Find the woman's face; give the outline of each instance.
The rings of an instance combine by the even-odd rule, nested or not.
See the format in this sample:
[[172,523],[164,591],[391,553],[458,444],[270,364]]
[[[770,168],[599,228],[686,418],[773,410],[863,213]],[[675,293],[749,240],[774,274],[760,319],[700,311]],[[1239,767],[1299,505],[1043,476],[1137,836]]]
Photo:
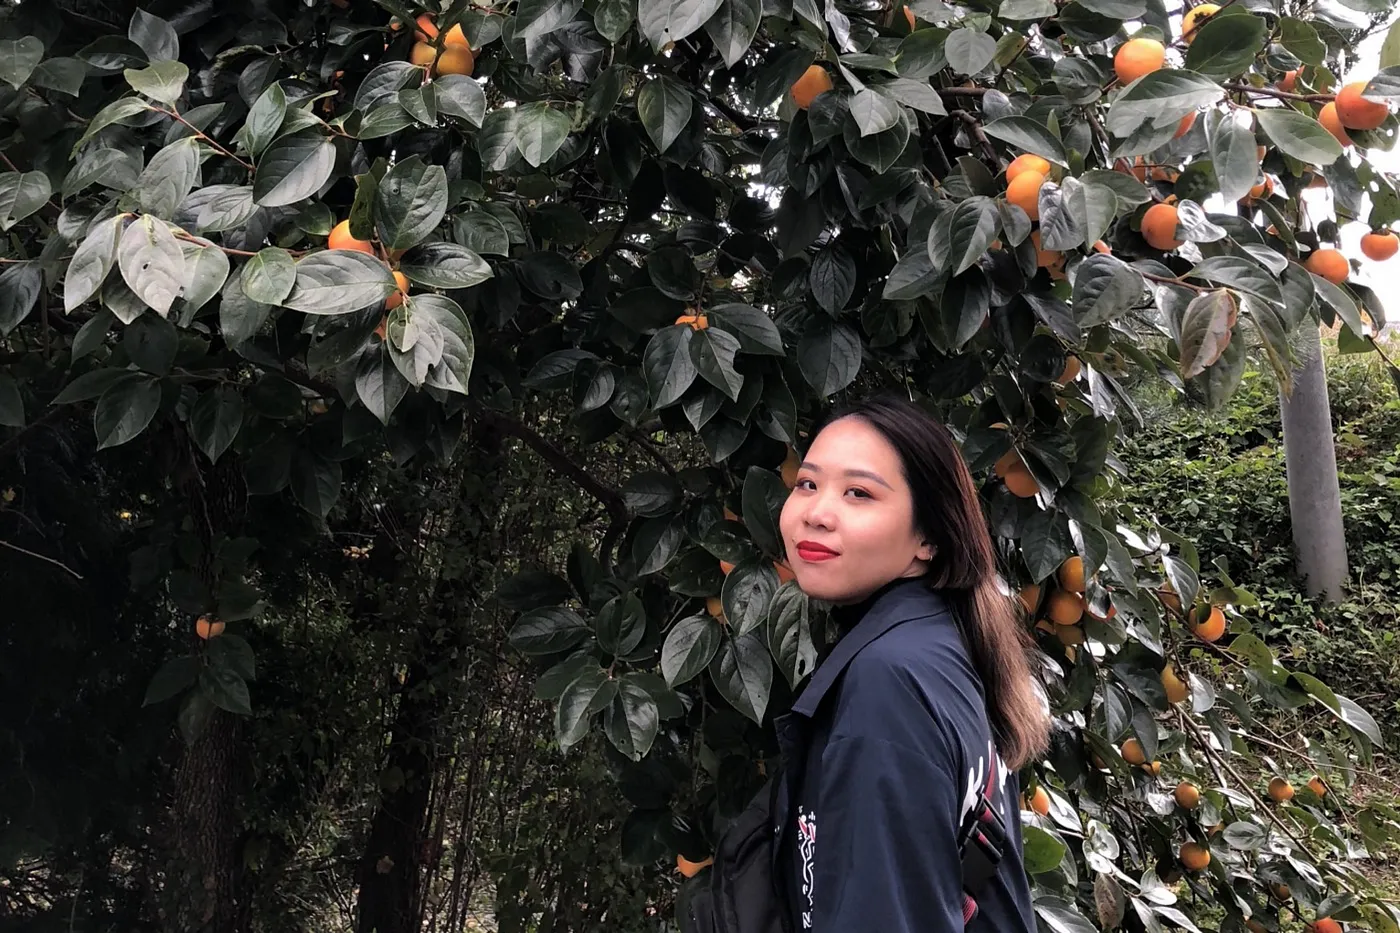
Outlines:
[[812,597],[836,603],[857,602],[895,578],[921,576],[932,556],[930,547],[915,530],[912,496],[896,451],[883,435],[860,418],[846,417],[831,423],[817,435],[799,469],[796,484],[781,512],[780,527],[790,564],[801,589]]

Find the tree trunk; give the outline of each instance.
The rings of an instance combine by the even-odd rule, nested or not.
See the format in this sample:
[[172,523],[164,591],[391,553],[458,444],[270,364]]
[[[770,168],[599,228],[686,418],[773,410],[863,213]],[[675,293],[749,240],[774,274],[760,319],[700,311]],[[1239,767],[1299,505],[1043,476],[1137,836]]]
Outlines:
[[163,926],[171,933],[244,933],[248,928],[251,907],[243,893],[244,874],[237,807],[246,764],[241,751],[241,722],[235,715],[216,709],[193,745],[185,747],[177,767],[171,813],[172,848],[175,860],[168,870],[166,888],[168,897]]
[[1311,596],[1320,596],[1331,602],[1339,602],[1348,573],[1346,548],[1327,385],[1318,330],[1313,325],[1301,328],[1300,360],[1292,375],[1292,392],[1280,398],[1285,447],[1290,509],[1297,570]]
[[437,724],[444,712],[445,693],[429,689],[427,669],[416,667],[407,675],[391,735],[389,755],[381,779],[382,787],[380,803],[372,820],[369,839],[360,865],[357,933],[408,933],[416,928],[422,894],[425,828],[436,759]]

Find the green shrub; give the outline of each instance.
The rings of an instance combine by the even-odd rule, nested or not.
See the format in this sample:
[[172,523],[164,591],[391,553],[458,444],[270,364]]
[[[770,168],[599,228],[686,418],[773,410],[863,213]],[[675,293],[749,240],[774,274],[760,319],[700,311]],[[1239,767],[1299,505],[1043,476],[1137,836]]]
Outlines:
[[1257,596],[1261,605],[1246,612],[1255,629],[1293,659],[1291,665],[1312,672],[1374,713],[1389,738],[1400,736],[1400,604],[1395,585],[1400,576],[1400,543],[1391,530],[1400,511],[1400,400],[1376,355],[1342,356],[1327,348],[1329,393],[1336,435],[1340,489],[1351,573],[1345,602],[1325,607],[1306,597],[1294,570],[1285,460],[1277,394],[1272,376],[1256,369],[1246,373],[1241,390],[1226,408],[1212,414],[1180,403],[1162,393],[1144,392],[1139,400],[1146,428],[1127,440],[1122,461],[1129,465],[1122,494],[1128,502],[1156,513],[1164,523],[1196,543],[1203,553],[1224,555],[1230,576]]

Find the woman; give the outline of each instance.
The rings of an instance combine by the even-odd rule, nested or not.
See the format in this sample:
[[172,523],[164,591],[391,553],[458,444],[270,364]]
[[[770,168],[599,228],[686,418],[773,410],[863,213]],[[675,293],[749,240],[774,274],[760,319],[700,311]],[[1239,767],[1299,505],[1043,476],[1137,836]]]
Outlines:
[[[1047,719],[1029,667],[1027,634],[1010,599],[999,588],[992,545],[975,486],[952,437],[938,421],[903,399],[875,399],[838,411],[814,437],[781,515],[780,529],[797,583],[808,596],[834,603],[843,636],[817,669],[780,731],[801,734],[805,768],[792,770],[774,814],[779,832],[779,884],[784,884],[792,929],[829,933],[942,933],[962,930],[1033,931],[1035,922],[1022,861],[1016,769],[1034,758],[1046,743]],[[979,793],[983,793],[1006,832],[993,857],[963,860],[959,833],[975,821]],[[965,898],[965,888],[976,888],[975,907]]]

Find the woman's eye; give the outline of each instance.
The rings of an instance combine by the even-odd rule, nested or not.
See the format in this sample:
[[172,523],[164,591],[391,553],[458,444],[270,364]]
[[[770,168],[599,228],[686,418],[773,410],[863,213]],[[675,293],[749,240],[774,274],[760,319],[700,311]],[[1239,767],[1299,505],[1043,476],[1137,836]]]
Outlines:
[[869,494],[866,490],[858,488],[851,488],[847,492],[857,498],[870,498]]
[[795,484],[795,488],[806,489],[814,488],[814,484],[812,480],[805,478],[797,480]]

